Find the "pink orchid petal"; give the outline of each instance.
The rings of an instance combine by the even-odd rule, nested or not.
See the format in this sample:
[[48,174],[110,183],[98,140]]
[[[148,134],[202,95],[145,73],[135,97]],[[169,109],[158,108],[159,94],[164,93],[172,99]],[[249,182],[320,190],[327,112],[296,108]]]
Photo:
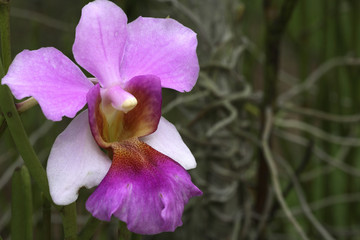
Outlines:
[[138,75],[154,75],[160,78],[162,87],[171,88],[180,91],[190,91],[196,82],[199,71],[198,59],[196,53],[197,41],[196,34],[190,29],[171,19],[144,18],[140,17],[128,25],[128,38],[123,60],[121,64],[121,74],[122,78],[128,80]]
[[110,168],[111,162],[107,155],[100,150],[93,138],[90,131],[88,120],[88,112],[84,111],[78,115],[60,135],[56,139],[50,154],[47,165],[47,173],[51,195],[54,202],[59,205],[67,205],[75,201],[78,196],[78,190],[83,186],[90,188],[99,184],[105,176]]
[[123,53],[127,35],[126,27],[127,25],[127,18],[123,10],[110,1],[104,0],[96,0],[86,5],[82,10],[82,15],[76,30],[75,43],[74,41],[73,50],[74,56],[77,62],[89,72],[97,78],[102,86],[106,87],[120,83],[119,68]]
[[195,159],[193,155],[189,149],[183,141],[179,133],[173,124],[172,124],[163,117],[160,120],[157,130],[154,133],[139,139],[149,145],[156,150],[169,157],[180,164],[183,167],[188,170],[196,167],[196,163]]
[[110,221],[112,215],[127,223],[127,226],[130,231],[141,234],[156,234],[161,232],[174,231],[177,227],[182,225],[181,217],[183,212],[184,206],[188,201],[192,197],[201,195],[202,193],[191,181],[190,175],[178,164],[171,159],[153,149],[144,143],[139,141],[128,141],[114,147],[114,158],[109,172],[94,192],[87,201],[86,208],[97,218],[101,220]]
[[18,54],[11,65],[7,74],[2,80],[2,84],[8,85],[16,98],[20,99],[31,96],[35,98],[39,103],[46,117],[51,120],[58,121],[64,116],[73,118],[76,114],[86,103],[86,95],[88,91],[93,85],[75,64],[58,50],[50,47],[48,48],[43,48],[33,51],[25,50]]

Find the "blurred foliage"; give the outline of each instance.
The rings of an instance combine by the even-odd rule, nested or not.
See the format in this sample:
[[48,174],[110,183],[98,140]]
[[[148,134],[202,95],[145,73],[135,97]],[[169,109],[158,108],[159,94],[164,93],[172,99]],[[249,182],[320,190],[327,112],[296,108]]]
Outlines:
[[[203,196],[191,200],[186,207],[183,219],[184,225],[173,233],[165,233],[154,236],[143,236],[143,239],[175,240],[226,239],[301,239],[278,203],[271,180],[264,175],[265,188],[270,190],[264,195],[265,211],[257,212],[255,206],[257,197],[262,196],[257,183],[258,175],[259,151],[262,147],[261,137],[264,126],[261,119],[264,84],[265,55],[264,46],[265,21],[262,0],[116,0],[128,15],[129,21],[135,20],[137,16],[170,17],[193,29],[198,35],[198,52],[201,70],[197,86],[189,93],[179,93],[164,89],[163,114],[175,124],[197,159],[198,167],[190,171],[193,181],[204,192]],[[353,240],[360,239],[360,181],[360,129],[359,60],[360,46],[360,2],[356,0],[303,0],[298,3],[282,38],[276,101],[272,122],[271,150],[279,175],[282,191],[291,213],[297,220],[309,239],[332,239],[321,234],[321,228],[335,239]],[[88,1],[12,0],[11,24],[13,56],[24,49],[34,49],[53,45],[73,60],[71,49],[74,38],[74,31],[83,7]],[[15,168],[23,164],[6,129],[0,140],[0,235],[5,239],[10,239],[11,199],[11,177]],[[22,114],[23,122],[38,155],[44,166],[55,138],[69,124],[70,118],[54,123],[46,120],[38,106]],[[33,200],[34,239],[46,239],[43,230],[48,212],[48,202],[43,202],[37,186],[32,184]],[[109,223],[101,223],[93,239],[117,239],[118,222],[114,219]],[[79,227],[83,226],[89,215],[83,206],[91,190],[82,189],[77,203]],[[51,239],[62,239],[61,216],[56,210],[52,209],[51,223],[52,231]],[[283,1],[275,0],[269,14],[277,14]]]

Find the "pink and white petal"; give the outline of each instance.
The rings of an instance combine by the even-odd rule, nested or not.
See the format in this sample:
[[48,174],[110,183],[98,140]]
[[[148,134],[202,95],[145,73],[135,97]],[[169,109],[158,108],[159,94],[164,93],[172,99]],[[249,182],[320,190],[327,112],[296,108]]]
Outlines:
[[120,145],[114,147],[114,158],[110,169],[107,175],[87,201],[86,208],[97,218],[101,220],[110,221],[112,215],[127,223],[127,226],[130,231],[140,234],[156,234],[162,232],[174,231],[177,227],[182,225],[181,217],[186,203],[192,197],[201,195],[202,193],[191,181],[190,175],[177,163],[171,159],[153,149],[145,143],[138,141],[124,142]]
[[110,168],[111,162],[107,155],[100,150],[93,138],[90,131],[88,120],[88,112],[84,111],[78,115],[60,135],[56,139],[50,154],[47,165],[47,174],[49,182],[50,192],[52,198],[55,203],[59,205],[67,205],[75,201],[78,196],[78,190],[83,186],[90,188],[99,184],[105,176]]
[[45,115],[49,120],[57,121],[61,120],[63,116],[73,118],[76,114],[86,103],[86,94],[93,85],[75,64],[58,50],[51,47],[31,51],[25,50],[18,54],[10,66],[8,73],[2,80],[2,84],[8,85],[15,97],[18,99],[31,96],[37,100]]
[[146,18],[140,17],[128,24],[128,38],[123,60],[121,64],[120,72],[123,79],[129,80],[135,76],[140,75],[155,75],[161,79],[162,87],[171,88],[180,91],[190,91],[195,84],[198,77],[199,69],[198,59],[196,53],[197,41],[196,34],[190,29],[184,26],[175,20],[171,19]]
[[127,17],[123,11],[117,5],[110,1],[104,0],[96,0],[83,7],[80,21],[76,29],[75,41],[73,47],[73,53],[77,62],[89,72],[97,78],[103,87],[108,87],[120,83],[119,67],[122,57],[127,36],[127,32],[126,28],[127,24]]
[[163,117],[161,117],[157,130],[153,133],[147,136],[141,138],[139,139],[149,145],[156,150],[169,157],[180,164],[183,167],[188,170],[196,167],[196,163],[195,159],[193,155],[189,149],[183,141],[180,135],[175,126]]

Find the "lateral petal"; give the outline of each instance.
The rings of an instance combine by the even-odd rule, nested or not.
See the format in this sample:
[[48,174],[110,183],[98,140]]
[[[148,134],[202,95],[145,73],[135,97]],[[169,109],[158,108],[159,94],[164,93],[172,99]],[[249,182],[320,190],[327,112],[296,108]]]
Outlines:
[[188,201],[192,197],[201,195],[202,193],[191,181],[190,175],[176,162],[142,142],[134,139],[113,146],[114,154],[112,165],[107,175],[87,201],[86,208],[97,218],[101,220],[110,221],[112,215],[127,223],[127,226],[130,231],[141,234],[156,234],[161,232],[174,231],[177,227],[182,225],[181,217],[183,212],[184,206]]
[[121,61],[127,36],[127,32],[126,28],[127,24],[127,17],[120,7],[110,1],[104,0],[96,0],[83,7],[80,21],[76,29],[75,41],[73,47],[73,53],[77,62],[89,72],[97,78],[103,87],[107,87],[121,83],[119,72],[120,61]]
[[25,50],[18,54],[10,66],[8,73],[2,80],[2,84],[8,85],[15,97],[18,99],[31,96],[37,100],[45,116],[49,119],[55,121],[60,121],[64,115],[72,119],[76,114],[86,103],[86,94],[93,85],[75,64],[58,50],[51,47],[31,51]]
[[92,137],[88,121],[88,112],[84,111],[78,115],[60,135],[56,139],[50,154],[47,165],[47,174],[49,182],[50,193],[54,202],[59,205],[67,205],[75,201],[78,196],[78,190],[84,186],[88,188],[94,187],[100,183],[110,168],[111,162],[107,155],[101,151]]
[[121,75],[123,79],[128,80],[138,75],[154,75],[160,78],[162,87],[171,88],[180,91],[190,91],[196,82],[199,71],[199,66],[196,53],[197,41],[196,34],[190,29],[184,26],[178,22],[172,19],[145,18],[141,17],[128,24],[128,37],[123,60],[121,64]]
[[195,159],[193,155],[189,149],[183,141],[179,133],[174,125],[168,121],[163,117],[161,117],[157,130],[153,133],[147,136],[140,138],[140,140],[151,146],[151,147],[172,159],[177,162],[183,167],[188,170],[196,167],[196,163]]

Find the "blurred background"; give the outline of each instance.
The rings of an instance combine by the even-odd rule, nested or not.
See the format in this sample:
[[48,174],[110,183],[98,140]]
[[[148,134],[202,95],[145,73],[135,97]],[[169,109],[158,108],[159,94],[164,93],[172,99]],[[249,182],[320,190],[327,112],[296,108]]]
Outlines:
[[[334,239],[355,240],[360,239],[360,96],[360,27],[360,2],[356,0],[196,0],[114,0],[127,14],[130,22],[140,16],[174,18],[198,34],[198,53],[201,69],[197,85],[190,93],[181,93],[171,90],[164,89],[163,115],[176,126],[197,159],[198,167],[190,171],[194,183],[204,192],[203,196],[192,199],[186,207],[183,219],[184,225],[174,232],[142,237],[151,240],[230,240],[265,239],[282,240],[311,239]],[[36,49],[47,46],[54,46],[73,60],[71,50],[76,26],[86,0],[11,0],[11,36],[13,57],[24,49]],[[15,168],[23,164],[11,139],[9,132],[5,130],[0,139],[0,235],[5,239],[10,239],[11,199],[11,177]],[[37,154],[45,166],[52,145],[57,135],[67,126],[71,119],[55,122],[47,121],[38,106],[22,114],[23,122]],[[43,202],[39,189],[33,183],[34,239],[44,239],[42,214],[51,212],[51,239],[63,239],[60,213]],[[115,219],[109,223],[103,223],[99,226],[93,239],[118,239],[118,224]],[[77,203],[79,228],[84,225],[90,215],[83,206],[92,190],[82,189]]]

